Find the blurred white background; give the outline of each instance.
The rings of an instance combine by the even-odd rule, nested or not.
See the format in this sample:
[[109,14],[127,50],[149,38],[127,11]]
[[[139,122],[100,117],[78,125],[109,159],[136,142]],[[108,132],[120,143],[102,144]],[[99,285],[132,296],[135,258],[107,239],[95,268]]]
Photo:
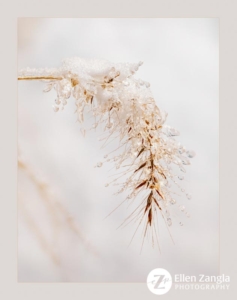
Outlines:
[[[56,113],[51,109],[56,95],[54,91],[47,93],[42,92],[45,85],[41,82],[23,81],[18,82],[18,141],[20,153],[34,176],[48,184],[48,194],[44,194],[44,187],[40,190],[24,170],[19,169],[18,184],[19,195],[18,200],[18,280],[30,282],[72,281],[77,282],[145,282],[147,275],[152,269],[160,267],[166,269],[172,274],[176,273],[217,275],[219,271],[219,248],[218,133],[219,28],[218,19],[58,19],[20,18],[18,25],[18,68],[33,67],[58,67],[64,58],[75,56],[86,58],[101,58],[116,62],[145,62],[136,75],[151,83],[151,89],[159,107],[169,113],[167,123],[180,131],[182,135],[176,138],[189,149],[193,149],[197,154],[188,167],[183,186],[193,197],[189,202],[183,194],[177,201],[185,205],[190,213],[191,219],[183,218],[183,228],[176,223],[171,228],[175,246],[166,229],[159,230],[160,252],[146,241],[140,254],[142,238],[141,234],[137,235],[130,246],[128,246],[136,226],[132,223],[123,229],[116,229],[130,213],[125,203],[109,217],[104,219],[124,198],[112,195],[117,191],[115,187],[105,188],[109,173],[109,166],[98,169],[93,167],[105,154],[95,132],[89,132],[83,137],[76,119],[74,103],[70,101],[63,112]],[[74,223],[80,230],[75,231]]]

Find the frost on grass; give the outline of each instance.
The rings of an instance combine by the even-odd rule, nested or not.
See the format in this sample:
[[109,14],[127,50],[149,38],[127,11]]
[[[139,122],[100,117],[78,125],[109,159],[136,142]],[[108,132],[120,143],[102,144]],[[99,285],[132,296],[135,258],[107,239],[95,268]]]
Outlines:
[[[144,237],[150,228],[153,244],[155,235],[157,237],[157,223],[158,213],[162,216],[167,226],[171,226],[173,206],[176,202],[174,190],[178,188],[181,192],[187,193],[179,185],[179,181],[184,179],[182,173],[186,173],[185,166],[191,164],[189,160],[196,154],[192,151],[187,151],[174,137],[180,134],[175,128],[165,125],[167,114],[159,109],[152,95],[149,83],[134,77],[136,72],[142,64],[141,62],[135,64],[127,63],[112,63],[101,60],[87,60],[75,57],[63,61],[61,67],[56,69],[26,69],[21,71],[18,80],[43,80],[47,82],[45,92],[55,89],[57,96],[53,108],[55,112],[63,110],[71,96],[75,102],[78,122],[83,123],[85,114],[90,113],[95,118],[93,129],[102,126],[104,131],[104,146],[113,138],[119,139],[119,144],[115,151],[105,155],[103,161],[97,163],[97,167],[102,167],[105,162],[112,162],[119,175],[105,186],[114,185],[119,186],[118,194],[127,192],[126,201],[137,201],[137,207],[125,222],[138,221],[138,228],[144,221]],[[184,206],[180,205],[178,209],[189,217]],[[186,194],[187,199],[191,198],[190,194]],[[176,172],[172,171],[175,165]],[[86,130],[82,129],[84,135]],[[181,227],[184,224],[180,222]]]

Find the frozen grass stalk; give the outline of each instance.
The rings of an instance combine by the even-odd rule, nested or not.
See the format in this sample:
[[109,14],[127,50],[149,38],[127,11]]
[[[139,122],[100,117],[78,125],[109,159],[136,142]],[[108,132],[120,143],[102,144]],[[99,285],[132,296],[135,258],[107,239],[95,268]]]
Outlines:
[[[138,221],[138,228],[144,219],[144,237],[147,233],[147,229],[151,228],[152,236],[152,241],[154,245],[154,235],[157,236],[157,225],[155,221],[160,213],[168,227],[172,225],[171,210],[172,205],[176,203],[172,190],[175,183],[182,192],[185,192],[179,185],[177,180],[183,180],[183,174],[174,174],[171,165],[177,165],[181,172],[186,172],[184,165],[190,165],[189,159],[196,154],[192,151],[188,151],[173,138],[180,134],[177,130],[165,124],[167,114],[161,111],[156,104],[150,89],[150,84],[134,77],[142,62],[133,64],[129,63],[112,63],[102,60],[87,60],[76,57],[63,60],[61,68],[53,69],[27,69],[20,71],[18,80],[42,80],[47,82],[45,92],[55,89],[57,96],[53,108],[55,112],[62,111],[71,95],[75,102],[78,122],[83,123],[85,113],[90,112],[94,117],[93,129],[102,126],[104,131],[103,146],[107,145],[111,139],[117,138],[119,142],[118,148],[106,155],[104,161],[98,162],[97,167],[102,167],[104,163],[108,161],[113,162],[116,170],[121,169],[120,174],[105,186],[112,184],[121,185],[117,193],[128,192],[127,201],[137,201],[137,207],[125,222]],[[182,205],[180,210],[190,216]],[[185,195],[190,199],[190,194]],[[81,130],[85,135],[85,129]],[[120,182],[121,178],[125,181]]]

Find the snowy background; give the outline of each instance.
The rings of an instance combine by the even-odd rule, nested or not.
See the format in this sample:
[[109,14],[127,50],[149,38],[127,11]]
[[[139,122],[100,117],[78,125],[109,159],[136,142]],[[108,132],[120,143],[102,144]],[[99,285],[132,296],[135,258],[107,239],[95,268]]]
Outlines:
[[[177,202],[184,205],[190,213],[191,218],[184,218],[181,213],[171,228],[173,243],[167,230],[161,226],[159,237],[161,253],[145,240],[141,253],[142,234],[138,233],[129,247],[136,225],[132,223],[123,229],[116,229],[128,215],[130,211],[126,204],[121,206],[108,218],[104,219],[124,198],[112,195],[117,191],[115,187],[104,188],[108,179],[110,167],[94,168],[97,162],[106,154],[99,141],[97,133],[90,131],[83,137],[76,119],[74,102],[70,101],[63,112],[55,113],[52,108],[56,95],[53,91],[46,93],[41,92],[45,86],[42,82],[22,81],[18,82],[18,136],[19,152],[31,173],[20,168],[18,174],[18,281],[23,282],[50,282],[57,281],[92,282],[145,282],[148,274],[152,269],[160,267],[166,269],[172,274],[199,275],[197,274],[217,275],[219,271],[219,213],[218,152],[219,28],[218,19],[56,19],[20,18],[18,24],[18,68],[31,67],[58,67],[63,58],[77,56],[85,58],[101,58],[116,62],[144,62],[136,76],[150,83],[153,94],[159,107],[168,112],[167,123],[180,131],[181,135],[176,138],[188,148],[196,151],[196,156],[188,167],[183,186],[192,196],[192,200],[187,200],[184,195],[177,198]],[[44,181],[49,187],[40,189],[32,180],[32,176],[39,181]],[[185,226],[179,226],[179,219]]]

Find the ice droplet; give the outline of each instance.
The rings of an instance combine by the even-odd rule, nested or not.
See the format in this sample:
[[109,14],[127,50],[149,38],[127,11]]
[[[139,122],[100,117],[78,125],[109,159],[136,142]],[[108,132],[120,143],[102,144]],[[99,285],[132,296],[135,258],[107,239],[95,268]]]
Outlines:
[[52,89],[53,85],[54,84],[48,84],[43,90],[43,92],[48,92]]
[[60,111],[59,110],[59,107],[57,106],[52,106],[53,110],[56,112]]
[[55,104],[58,105],[61,103],[60,99],[58,98],[55,99]]
[[111,128],[113,127],[113,123],[112,122],[108,122],[110,123],[107,123],[106,127],[110,129]]
[[129,86],[129,82],[126,80],[123,82],[124,86]]
[[191,151],[187,151],[186,153],[189,158],[192,158],[196,155],[194,151],[190,150]]
[[84,128],[81,128],[80,130],[83,136],[84,137],[85,137],[86,131]]
[[186,194],[186,195],[189,200],[191,200],[192,196],[190,194]]
[[183,157],[181,158],[183,165],[190,165],[190,161],[185,157]]
[[145,82],[146,89],[147,88],[151,87],[150,86],[150,83],[149,82]]
[[173,205],[177,202],[175,201],[177,200],[171,199],[170,203]]
[[172,225],[172,221],[171,218],[167,218],[167,225],[170,226]]

